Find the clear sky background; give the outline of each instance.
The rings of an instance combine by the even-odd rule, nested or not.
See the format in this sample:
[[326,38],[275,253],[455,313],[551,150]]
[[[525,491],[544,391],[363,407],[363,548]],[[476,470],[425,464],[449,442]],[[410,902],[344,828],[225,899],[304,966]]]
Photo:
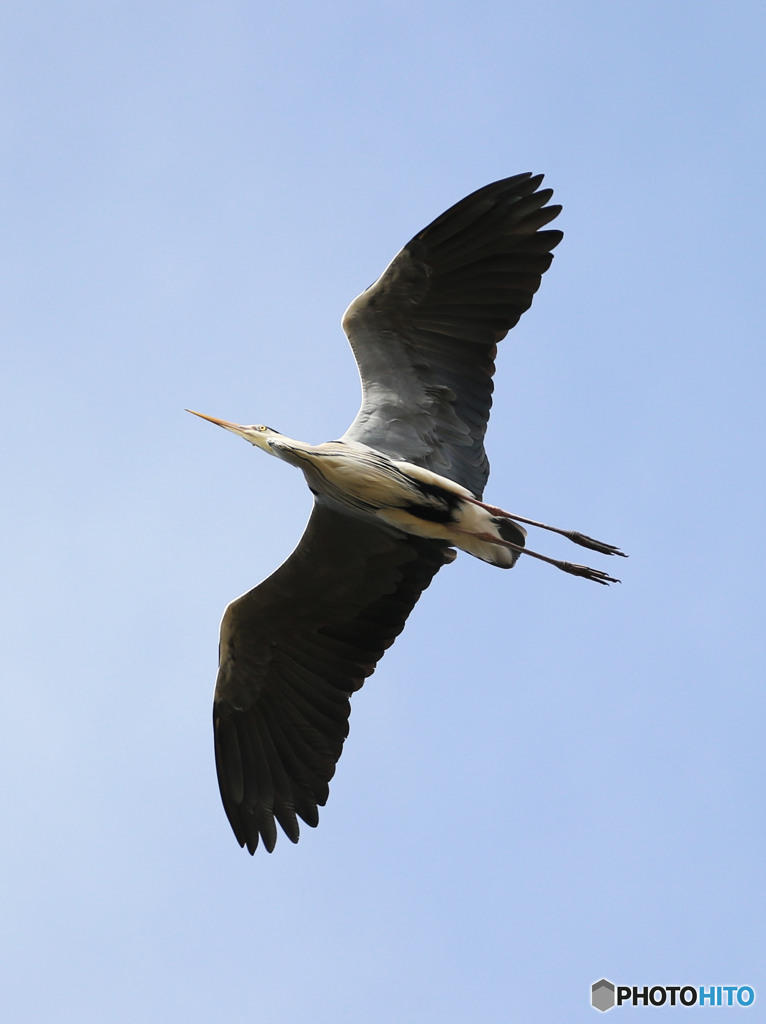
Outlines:
[[[620,984],[751,984],[766,1002],[764,919],[763,479],[764,339],[764,6],[754,0],[647,0],[259,3],[241,0],[7,2],[0,13],[3,155],[2,347],[3,637],[0,1019],[16,1024],[478,1024],[594,1021],[588,986],[603,975]],[[621,544],[630,560],[590,559],[625,582],[607,590],[526,559],[508,574],[463,555],[437,577],[394,647],[354,701],[350,736],[318,829],[251,858],[236,845],[218,800],[210,721],[219,618],[226,603],[270,573],[297,543],[311,505],[300,474],[182,411],[185,406],[318,442],[341,435],[359,407],[358,377],[338,319],[407,239],[457,199],[490,181],[522,171],[544,171],[563,209],[564,240],[531,310],[501,346],[488,448],[493,468],[487,498],[513,510]],[[567,557],[578,550],[544,535],[536,547]]]

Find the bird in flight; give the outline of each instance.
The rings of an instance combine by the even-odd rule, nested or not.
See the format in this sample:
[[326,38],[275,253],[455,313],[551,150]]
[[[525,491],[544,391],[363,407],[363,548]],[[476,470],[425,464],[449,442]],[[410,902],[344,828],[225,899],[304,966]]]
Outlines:
[[363,393],[361,409],[342,439],[315,445],[294,440],[264,425],[245,426],[196,413],[301,470],[314,496],[314,508],[298,547],[275,573],[227,607],[221,624],[220,659],[213,712],[216,765],[223,805],[238,842],[253,854],[260,840],[270,853],[277,840],[276,821],[291,841],[299,841],[298,817],[315,828],[347,735],[351,694],[360,688],[400,632],[419,597],[441,567],[453,561],[459,548],[497,567],[511,568],[522,554],[546,561],[565,571],[602,584],[619,582],[600,570],[553,559],[527,549],[525,524],[556,532],[585,547],[607,555],[623,555],[617,548],[576,532],[557,529],[481,501],[490,470],[483,443],[490,412],[496,346],[530,306],[563,232],[544,228],[562,209],[549,203],[553,190],[540,188],[543,176],[524,173],[489,184],[450,208],[407,243],[376,282],[351,303],[342,321],[359,368]]

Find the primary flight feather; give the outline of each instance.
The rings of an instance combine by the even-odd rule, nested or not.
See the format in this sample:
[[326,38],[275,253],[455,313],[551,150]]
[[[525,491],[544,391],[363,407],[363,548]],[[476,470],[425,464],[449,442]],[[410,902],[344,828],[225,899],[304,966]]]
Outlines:
[[359,368],[363,395],[359,413],[341,440],[310,446],[262,425],[244,426],[203,416],[302,470],[316,501],[298,548],[272,576],[227,607],[221,627],[220,662],[213,712],[217,774],[225,811],[239,843],[253,854],[260,840],[272,852],[277,838],[276,821],[293,843],[299,840],[298,818],[315,827],[348,732],[351,693],[359,689],[404,627],[408,614],[440,568],[455,559],[456,547],[496,566],[511,569],[522,552],[604,585],[616,581],[602,571],[553,559],[526,549],[524,523],[563,534],[576,543],[608,555],[623,554],[614,546],[512,514],[481,501],[489,472],[483,441],[490,412],[496,346],[529,306],[563,233],[545,227],[562,209],[548,204],[553,191],[539,188],[543,177],[525,173],[487,185],[452,207],[410,240],[378,279],[350,305],[342,320]]

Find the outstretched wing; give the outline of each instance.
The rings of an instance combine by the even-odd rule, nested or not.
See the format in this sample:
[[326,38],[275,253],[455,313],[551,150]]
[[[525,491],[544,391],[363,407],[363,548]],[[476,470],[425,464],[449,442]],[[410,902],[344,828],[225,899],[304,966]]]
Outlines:
[[275,818],[293,843],[300,837],[296,814],[312,827],[318,823],[317,805],[324,805],[348,729],[351,693],[359,689],[404,626],[409,613],[440,567],[455,557],[444,543],[409,536],[356,519],[317,501],[298,548],[272,576],[229,606],[222,621],[220,659],[213,714],[217,771],[224,807],[239,843],[253,853],[261,836],[269,852],[276,843]]
[[381,277],[351,304],[342,321],[358,363],[363,389],[362,408],[344,438],[365,443],[391,456],[424,466],[469,488],[480,498],[490,471],[483,444],[490,409],[496,345],[531,304],[533,296],[553,258],[550,252],[564,236],[559,230],[539,230],[559,214],[561,206],[546,206],[553,190],[538,190],[543,176],[526,173],[490,184],[453,206],[412,239],[394,259]]

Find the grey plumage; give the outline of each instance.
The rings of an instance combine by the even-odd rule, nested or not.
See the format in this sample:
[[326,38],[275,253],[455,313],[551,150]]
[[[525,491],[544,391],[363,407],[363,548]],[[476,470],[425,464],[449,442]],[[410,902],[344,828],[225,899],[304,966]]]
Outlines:
[[452,207],[408,242],[379,279],[349,307],[343,322],[359,367],[363,388],[363,404],[345,437],[451,478],[481,497],[490,473],[483,443],[491,405],[496,346],[530,306],[563,232],[539,229],[559,215],[561,206],[544,207],[552,195],[551,189],[536,192],[543,175],[520,174],[484,187]]
[[[525,530],[505,511],[480,503],[489,472],[483,442],[490,411],[496,346],[529,306],[563,233],[541,229],[558,215],[561,207],[548,205],[552,192],[538,189],[543,177],[524,173],[486,186],[458,203],[410,240],[379,279],[352,303],[342,320],[361,372],[362,408],[341,441],[315,446],[289,440],[267,427],[244,427],[207,417],[303,470],[316,498],[310,521],[296,550],[273,575],[227,608],[221,627],[220,667],[214,701],[215,753],[223,805],[238,841],[253,853],[261,839],[270,852],[275,845],[277,821],[293,843],[299,839],[298,818],[315,827],[348,732],[349,701],[400,633],[413,607],[438,570],[456,557],[451,543],[496,565],[511,568],[522,551],[602,583],[613,581],[605,573],[548,559],[524,548]],[[564,530],[569,537],[609,555],[618,549]]]

